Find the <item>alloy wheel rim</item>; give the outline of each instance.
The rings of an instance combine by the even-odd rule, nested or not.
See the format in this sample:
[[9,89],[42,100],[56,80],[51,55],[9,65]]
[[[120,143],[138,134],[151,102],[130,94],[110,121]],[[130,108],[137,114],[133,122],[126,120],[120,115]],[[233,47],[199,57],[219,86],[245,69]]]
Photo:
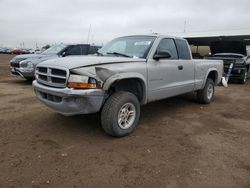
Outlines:
[[128,103],[124,104],[121,108],[118,113],[118,124],[121,129],[126,129],[130,128],[133,124],[135,120],[136,114],[136,110],[135,106],[131,103]]
[[209,100],[211,100],[213,96],[213,93],[214,89],[212,84],[209,84],[207,91],[207,96]]

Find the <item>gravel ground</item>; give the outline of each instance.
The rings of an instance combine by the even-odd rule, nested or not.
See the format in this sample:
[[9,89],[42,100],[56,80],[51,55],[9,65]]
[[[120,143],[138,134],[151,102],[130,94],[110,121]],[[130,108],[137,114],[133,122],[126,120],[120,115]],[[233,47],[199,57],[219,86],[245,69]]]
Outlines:
[[19,78],[10,75],[8,62],[12,56],[8,55],[0,55],[0,186],[5,188],[12,187],[101,187],[105,188],[116,187],[154,187],[158,188],[165,187],[175,188],[191,187],[198,188],[225,187],[246,188],[250,186],[250,79],[246,85],[230,84],[230,88],[217,87],[215,101],[210,105],[199,105],[190,97],[177,97],[153,103],[142,107],[141,118],[137,130],[130,136],[118,139],[107,136],[103,131],[100,125],[100,118],[99,114],[65,117],[52,111],[36,100],[31,83]]

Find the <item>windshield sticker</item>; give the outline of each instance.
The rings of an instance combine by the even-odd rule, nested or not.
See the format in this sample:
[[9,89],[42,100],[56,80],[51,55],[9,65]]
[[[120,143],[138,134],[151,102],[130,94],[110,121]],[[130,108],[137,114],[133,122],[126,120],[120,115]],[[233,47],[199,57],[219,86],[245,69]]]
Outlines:
[[141,41],[139,42],[135,42],[135,46],[142,45],[150,45],[151,43],[151,41]]

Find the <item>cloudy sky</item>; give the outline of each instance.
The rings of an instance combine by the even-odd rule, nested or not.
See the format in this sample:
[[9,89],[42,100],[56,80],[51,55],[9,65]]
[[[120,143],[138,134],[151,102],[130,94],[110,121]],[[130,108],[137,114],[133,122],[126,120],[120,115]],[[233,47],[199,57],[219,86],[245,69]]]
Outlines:
[[10,0],[0,0],[0,46],[5,46],[20,47],[20,43],[24,43],[26,47],[35,47],[36,42],[40,46],[47,43],[52,44],[61,42],[80,43],[86,43],[88,39],[88,32],[90,28],[89,42],[100,44],[104,43],[113,38],[118,36],[132,34],[147,34],[151,32],[166,33],[179,33],[184,31],[184,24],[186,19],[186,32],[209,31],[243,29],[250,28],[250,0],[219,0],[215,1],[201,0],[105,0]]

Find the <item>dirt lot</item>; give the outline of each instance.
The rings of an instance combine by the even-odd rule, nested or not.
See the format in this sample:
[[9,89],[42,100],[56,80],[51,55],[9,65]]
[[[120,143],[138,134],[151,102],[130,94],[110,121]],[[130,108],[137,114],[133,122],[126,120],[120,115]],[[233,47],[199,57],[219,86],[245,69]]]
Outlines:
[[231,84],[229,88],[217,87],[215,100],[213,104],[207,106],[198,104],[186,97],[178,97],[150,104],[142,108],[141,118],[138,129],[130,136],[118,139],[107,136],[101,129],[99,115],[91,115],[71,117],[65,117],[55,113],[36,100],[30,82],[9,75],[8,63],[11,57],[7,55],[0,55],[0,187],[105,187],[168,187],[172,188],[179,187],[195,187],[199,188],[210,187],[238,187],[246,188],[250,186],[250,79],[247,85]]

